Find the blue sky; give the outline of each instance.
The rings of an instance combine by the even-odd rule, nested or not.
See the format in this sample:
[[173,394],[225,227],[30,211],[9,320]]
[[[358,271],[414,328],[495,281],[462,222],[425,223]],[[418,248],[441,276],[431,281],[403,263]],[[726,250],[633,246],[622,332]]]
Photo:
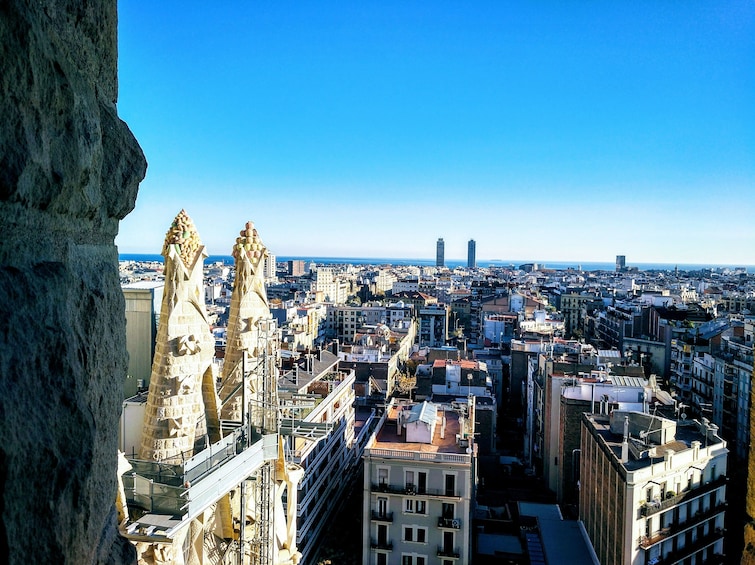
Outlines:
[[150,165],[134,210],[123,222],[116,242],[122,252],[158,252],[173,216],[185,207],[211,254],[227,254],[245,221],[254,220],[265,243],[276,255],[432,258],[438,236],[445,238],[447,258],[464,258],[468,239],[476,239],[478,259],[612,262],[616,254],[626,254],[628,262],[755,264],[755,2],[503,2],[147,2],[119,0],[119,112],[141,144]]

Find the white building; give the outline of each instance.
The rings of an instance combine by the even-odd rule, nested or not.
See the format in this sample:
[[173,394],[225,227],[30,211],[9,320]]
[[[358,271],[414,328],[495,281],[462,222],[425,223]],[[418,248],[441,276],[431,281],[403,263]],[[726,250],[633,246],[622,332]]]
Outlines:
[[602,565],[621,564],[642,565],[723,563],[723,533],[726,499],[727,445],[717,434],[717,427],[704,421],[676,421],[641,413],[615,410],[610,416],[585,414],[582,419],[580,465],[580,518]]
[[474,419],[439,405],[426,402],[415,404],[394,404],[389,405],[365,449],[364,462],[363,565],[463,565],[471,563],[471,516],[476,484],[476,447],[474,443],[473,425]]
[[310,290],[316,294],[317,301],[331,302],[337,304],[344,304],[348,298],[349,285],[347,281],[340,278],[335,275],[332,268],[326,267],[319,267],[316,271],[316,276],[313,282]]

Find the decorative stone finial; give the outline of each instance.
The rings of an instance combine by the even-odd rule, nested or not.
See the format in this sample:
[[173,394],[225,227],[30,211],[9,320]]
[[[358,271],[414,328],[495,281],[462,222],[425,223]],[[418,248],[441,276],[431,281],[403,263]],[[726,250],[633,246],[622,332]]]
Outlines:
[[244,253],[255,263],[259,262],[266,253],[266,249],[254,226],[253,222],[249,221],[245,224],[245,228],[240,231],[240,235],[236,240],[233,250],[233,257],[238,260]]
[[195,227],[192,220],[184,210],[181,210],[174,220],[166,234],[163,250],[163,255],[166,255],[169,245],[177,245],[179,249],[179,255],[186,266],[190,266],[195,258],[198,250],[202,245]]

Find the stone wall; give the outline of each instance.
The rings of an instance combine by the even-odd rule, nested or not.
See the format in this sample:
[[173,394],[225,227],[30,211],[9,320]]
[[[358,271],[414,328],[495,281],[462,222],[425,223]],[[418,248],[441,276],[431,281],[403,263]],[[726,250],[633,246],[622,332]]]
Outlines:
[[145,174],[146,163],[138,144],[117,114],[117,17],[115,0],[88,2],[77,0],[4,0],[0,5],[0,265],[0,557],[0,563],[134,563],[134,549],[118,535],[115,514],[117,429],[126,364],[124,300],[120,289],[114,240],[119,222],[134,206],[138,184]]

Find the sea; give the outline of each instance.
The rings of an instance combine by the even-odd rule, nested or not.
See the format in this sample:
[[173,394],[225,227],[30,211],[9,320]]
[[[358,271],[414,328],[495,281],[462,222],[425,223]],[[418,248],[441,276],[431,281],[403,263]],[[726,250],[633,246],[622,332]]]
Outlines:
[[[308,263],[340,265],[361,265],[424,266],[435,266],[435,259],[379,258],[353,257],[276,256],[276,262],[285,262],[291,260],[302,260]],[[536,260],[496,260],[477,260],[478,267],[517,267],[521,265],[535,263],[541,268],[560,270],[574,269],[585,271],[615,271],[615,262],[544,261]],[[720,271],[726,269],[745,269],[750,274],[755,273],[755,266],[750,265],[654,263],[628,263],[626,267],[635,267],[641,271],[672,271],[677,268],[681,271],[692,271],[711,270]],[[119,255],[120,261],[151,262],[163,262],[163,257],[158,254],[144,254],[124,253]],[[205,264],[220,263],[233,264],[234,260],[231,255],[211,255],[205,260]],[[451,269],[466,266],[466,260],[454,260],[448,259],[445,266]]]

